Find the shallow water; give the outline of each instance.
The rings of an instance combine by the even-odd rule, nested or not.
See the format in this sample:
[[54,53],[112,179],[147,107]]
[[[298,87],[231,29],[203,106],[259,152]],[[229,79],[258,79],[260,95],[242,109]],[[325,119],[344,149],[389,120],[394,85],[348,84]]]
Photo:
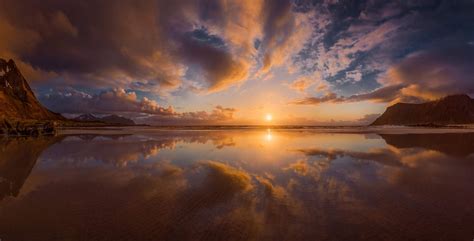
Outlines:
[[112,133],[90,130],[85,134],[63,134],[55,137],[4,139],[0,140],[0,240],[7,240],[346,240],[473,240],[474,233],[474,133],[416,134],[339,133],[306,130],[176,130],[116,132]]

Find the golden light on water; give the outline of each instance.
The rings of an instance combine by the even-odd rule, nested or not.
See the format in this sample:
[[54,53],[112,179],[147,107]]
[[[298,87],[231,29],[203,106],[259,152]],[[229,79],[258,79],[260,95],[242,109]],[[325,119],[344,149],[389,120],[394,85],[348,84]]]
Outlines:
[[272,141],[273,137],[270,129],[267,129],[267,132],[265,136],[265,140],[268,141]]

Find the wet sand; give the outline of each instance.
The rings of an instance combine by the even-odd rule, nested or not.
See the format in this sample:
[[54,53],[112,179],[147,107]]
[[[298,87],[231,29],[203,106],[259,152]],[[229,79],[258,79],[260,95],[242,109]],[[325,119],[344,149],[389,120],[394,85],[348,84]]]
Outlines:
[[463,131],[459,133],[418,130],[408,133],[379,133],[375,131],[345,132],[314,130],[278,130],[270,129],[230,130],[170,130],[143,128],[96,129],[64,130],[56,137],[4,139],[0,146],[0,184],[1,188],[0,215],[0,239],[5,240],[471,240],[474,233],[474,191],[474,133]]

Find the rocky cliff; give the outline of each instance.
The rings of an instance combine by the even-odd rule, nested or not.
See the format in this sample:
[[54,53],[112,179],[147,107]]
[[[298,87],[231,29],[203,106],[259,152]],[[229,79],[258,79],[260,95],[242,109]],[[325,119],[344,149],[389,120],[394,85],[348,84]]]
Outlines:
[[474,124],[474,100],[467,95],[451,95],[438,100],[419,104],[398,103],[387,108],[385,112],[370,125],[439,125],[462,124]]
[[0,119],[15,120],[64,120],[64,118],[59,114],[50,111],[41,105],[41,103],[36,98],[33,92],[25,79],[17,67],[13,60],[6,61],[6,60],[0,58]]

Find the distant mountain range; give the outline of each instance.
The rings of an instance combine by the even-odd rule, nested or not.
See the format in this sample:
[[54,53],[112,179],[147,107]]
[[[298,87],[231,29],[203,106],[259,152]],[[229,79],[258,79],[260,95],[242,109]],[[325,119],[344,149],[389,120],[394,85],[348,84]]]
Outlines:
[[135,122],[132,120],[121,116],[115,115],[110,115],[102,117],[97,117],[91,114],[83,114],[73,119],[77,121],[88,122],[99,122],[114,125],[135,125]]
[[0,58],[0,119],[17,120],[65,120],[65,118],[59,114],[51,111],[42,106],[40,102],[36,98],[30,87],[25,79],[18,69],[14,61],[10,59],[9,61]]
[[465,124],[474,124],[474,100],[467,95],[460,94],[448,96],[441,99],[424,103],[418,104],[398,103],[387,108],[385,112],[370,125],[427,125],[425,126],[436,125]]

